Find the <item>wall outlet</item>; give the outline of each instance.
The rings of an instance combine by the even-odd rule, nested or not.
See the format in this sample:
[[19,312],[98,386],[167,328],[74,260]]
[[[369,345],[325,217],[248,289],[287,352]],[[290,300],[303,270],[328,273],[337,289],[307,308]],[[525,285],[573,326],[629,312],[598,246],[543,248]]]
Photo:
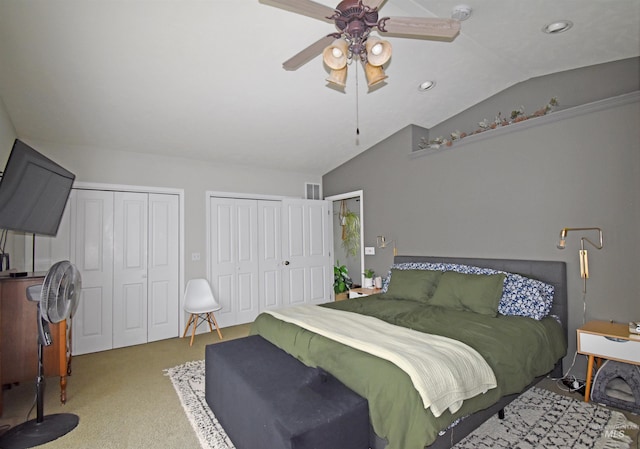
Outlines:
[[192,253],[191,257],[192,261],[199,261],[200,259],[200,253]]
[[365,255],[375,255],[375,247],[365,247]]

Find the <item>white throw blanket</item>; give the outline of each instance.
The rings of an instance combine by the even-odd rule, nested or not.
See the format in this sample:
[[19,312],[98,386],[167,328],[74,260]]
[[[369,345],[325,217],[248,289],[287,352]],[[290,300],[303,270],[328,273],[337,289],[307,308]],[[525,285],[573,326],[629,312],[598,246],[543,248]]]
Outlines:
[[430,407],[434,416],[438,417],[447,409],[454,413],[461,408],[463,400],[470,398],[496,387],[496,380],[493,371],[479,353],[464,343],[442,336],[427,334],[387,323],[374,317],[311,305],[303,305],[265,312],[283,321],[291,323],[346,345],[392,362],[408,374],[422,399],[425,409]]

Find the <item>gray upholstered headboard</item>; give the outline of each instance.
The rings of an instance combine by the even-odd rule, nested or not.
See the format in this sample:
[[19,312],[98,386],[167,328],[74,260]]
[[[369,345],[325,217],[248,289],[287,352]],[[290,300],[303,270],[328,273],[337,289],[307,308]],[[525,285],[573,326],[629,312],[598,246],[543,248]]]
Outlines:
[[551,284],[555,287],[554,302],[551,313],[559,317],[561,321],[567,338],[568,338],[568,305],[567,296],[566,263],[561,261],[548,261],[526,260],[448,257],[426,256],[410,256],[400,255],[394,257],[394,263],[419,262],[444,263],[454,263],[495,269],[518,274]]

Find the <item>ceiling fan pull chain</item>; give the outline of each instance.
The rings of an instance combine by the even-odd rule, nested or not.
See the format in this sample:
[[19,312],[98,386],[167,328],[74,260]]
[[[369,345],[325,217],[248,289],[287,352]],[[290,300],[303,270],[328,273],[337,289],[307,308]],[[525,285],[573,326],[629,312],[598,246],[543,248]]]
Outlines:
[[360,133],[359,126],[359,91],[358,74],[358,70],[355,70],[356,74],[356,134],[358,137]]

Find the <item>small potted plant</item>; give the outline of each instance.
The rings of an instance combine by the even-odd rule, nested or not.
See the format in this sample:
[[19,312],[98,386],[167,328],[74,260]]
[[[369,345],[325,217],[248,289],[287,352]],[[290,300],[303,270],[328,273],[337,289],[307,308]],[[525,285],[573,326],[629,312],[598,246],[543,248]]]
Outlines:
[[370,269],[366,269],[364,273],[364,283],[363,287],[366,288],[373,288],[373,278],[375,274],[374,270]]
[[349,275],[347,269],[345,265],[340,265],[338,260],[334,268],[334,287],[335,299],[336,301],[348,298],[348,292],[353,284],[352,280]]

